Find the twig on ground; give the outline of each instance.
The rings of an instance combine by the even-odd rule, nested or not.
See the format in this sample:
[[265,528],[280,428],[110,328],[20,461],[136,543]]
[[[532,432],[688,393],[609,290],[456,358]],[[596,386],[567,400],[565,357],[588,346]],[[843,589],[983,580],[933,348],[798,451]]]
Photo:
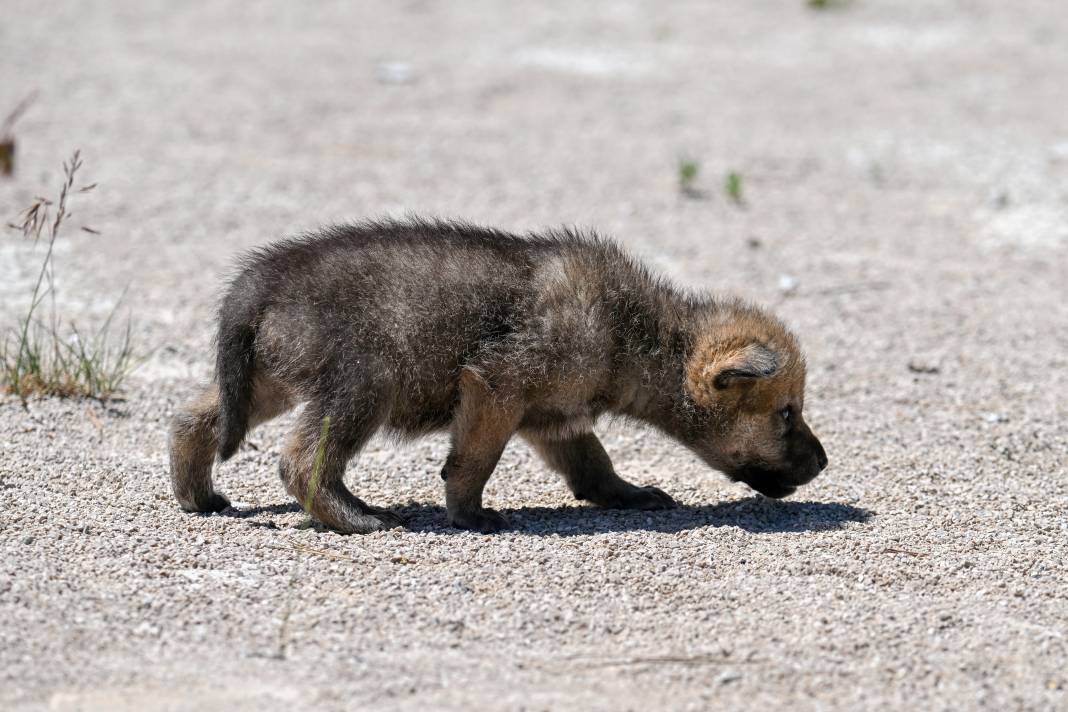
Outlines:
[[914,557],[926,557],[927,554],[920,552],[911,551],[892,547],[884,548],[881,553],[888,554],[886,553],[895,554],[902,554]]
[[880,291],[890,288],[891,283],[886,281],[871,281],[846,284],[811,291],[807,293],[810,296],[820,296],[842,294],[855,293],[867,291]]
[[603,660],[588,660],[584,661],[572,658],[579,668],[592,669],[614,667],[626,667],[640,665],[684,665],[689,666],[746,664],[760,662],[751,655],[745,658],[736,659],[727,654],[714,655],[709,653],[690,656],[669,655],[659,656],[648,656]]

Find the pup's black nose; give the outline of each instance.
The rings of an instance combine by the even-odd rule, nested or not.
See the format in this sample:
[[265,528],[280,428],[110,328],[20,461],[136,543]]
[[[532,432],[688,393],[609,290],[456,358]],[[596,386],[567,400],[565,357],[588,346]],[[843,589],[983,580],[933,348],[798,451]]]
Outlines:
[[828,463],[828,458],[821,444],[820,444],[818,440],[816,441],[817,455],[817,462],[819,467],[819,471],[821,471],[827,467]]

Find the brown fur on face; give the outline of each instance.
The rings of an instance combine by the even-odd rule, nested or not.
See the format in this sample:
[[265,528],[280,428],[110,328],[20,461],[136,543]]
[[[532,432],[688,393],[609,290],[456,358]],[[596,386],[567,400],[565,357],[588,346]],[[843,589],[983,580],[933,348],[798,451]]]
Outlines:
[[816,476],[828,464],[825,452],[802,418],[806,367],[796,339],[779,321],[759,311],[739,306],[728,320],[712,318],[702,328],[686,366],[686,387],[697,406],[709,412],[715,425],[697,436],[692,447],[712,465],[770,497],[785,496]]
[[[619,477],[592,428],[600,414],[613,413],[647,422],[686,444],[715,468],[771,497],[786,496],[825,466],[826,455],[803,421],[804,362],[794,337],[770,314],[743,303],[680,292],[633,260],[611,241],[566,230],[520,236],[455,222],[413,220],[404,222],[366,222],[276,243],[248,256],[229,287],[219,313],[215,384],[174,419],[171,441],[171,485],[183,509],[216,512],[230,503],[214,490],[211,473],[214,458],[229,459],[252,427],[303,403],[305,407],[279,465],[286,487],[319,521],[341,532],[367,532],[401,524],[400,517],[361,501],[344,484],[346,464],[379,429],[408,437],[449,429],[453,446],[442,469],[450,524],[490,532],[506,525],[503,517],[483,506],[482,491],[509,439],[519,433],[580,498],[605,507],[655,509],[672,505],[671,497],[653,486],[639,487]],[[328,418],[328,438],[320,444],[321,425]],[[320,446],[322,455],[319,477],[313,478]]]

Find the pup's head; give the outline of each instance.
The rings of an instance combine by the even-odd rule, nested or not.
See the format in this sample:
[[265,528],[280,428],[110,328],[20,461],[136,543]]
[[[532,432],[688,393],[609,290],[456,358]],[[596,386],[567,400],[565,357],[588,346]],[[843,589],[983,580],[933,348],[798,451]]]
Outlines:
[[776,319],[754,309],[739,308],[715,315],[695,334],[685,368],[684,387],[697,415],[686,441],[707,463],[769,497],[780,498],[792,494],[797,487],[812,480],[828,463],[825,451],[803,418],[805,363],[795,338]]

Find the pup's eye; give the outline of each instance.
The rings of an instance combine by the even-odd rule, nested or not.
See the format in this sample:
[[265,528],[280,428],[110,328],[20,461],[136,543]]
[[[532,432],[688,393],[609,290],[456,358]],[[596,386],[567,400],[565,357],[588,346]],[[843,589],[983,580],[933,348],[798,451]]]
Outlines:
[[786,424],[790,424],[792,417],[792,407],[786,407],[779,412],[783,420]]

